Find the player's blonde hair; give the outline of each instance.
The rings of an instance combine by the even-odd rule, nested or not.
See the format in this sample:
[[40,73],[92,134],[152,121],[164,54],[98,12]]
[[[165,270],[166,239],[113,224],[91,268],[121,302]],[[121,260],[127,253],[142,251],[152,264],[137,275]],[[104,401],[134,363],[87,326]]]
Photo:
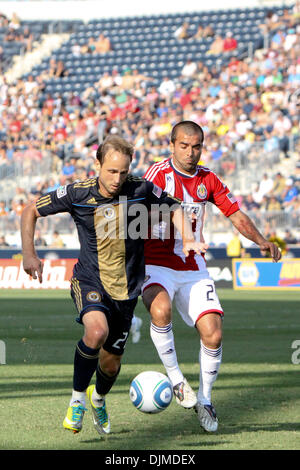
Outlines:
[[129,157],[131,162],[134,152],[134,148],[131,144],[121,137],[116,135],[109,135],[99,146],[96,153],[96,157],[101,166],[103,164],[105,156],[111,149],[118,152]]

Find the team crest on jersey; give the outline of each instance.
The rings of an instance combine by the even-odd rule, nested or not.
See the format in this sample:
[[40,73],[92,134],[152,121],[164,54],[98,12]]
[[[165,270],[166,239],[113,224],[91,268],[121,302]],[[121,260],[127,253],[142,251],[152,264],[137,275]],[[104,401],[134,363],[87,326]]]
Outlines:
[[207,196],[207,190],[204,184],[202,182],[197,188],[197,195],[199,199],[205,199]]
[[67,188],[65,184],[64,186],[60,186],[57,190],[57,198],[60,198],[66,195],[67,193]]
[[88,301],[95,302],[100,302],[101,300],[101,296],[99,292],[95,291],[92,291],[88,293],[86,297]]
[[110,219],[114,218],[115,214],[115,212],[113,208],[111,207],[109,207],[104,209],[104,216],[105,218],[110,220]]

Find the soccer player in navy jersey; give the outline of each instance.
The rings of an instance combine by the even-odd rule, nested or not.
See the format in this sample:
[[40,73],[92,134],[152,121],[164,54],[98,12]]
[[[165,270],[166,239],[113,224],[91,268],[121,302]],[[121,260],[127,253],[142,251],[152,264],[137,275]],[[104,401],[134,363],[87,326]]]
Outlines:
[[[218,419],[211,398],[212,387],[217,377],[222,358],[222,325],[223,311],[216,292],[214,283],[207,270],[204,255],[191,252],[186,256],[182,249],[182,241],[176,234],[176,229],[166,238],[164,232],[164,224],[153,228],[161,236],[156,238],[151,236],[145,243],[146,280],[142,288],[144,304],[151,314],[150,334],[159,356],[173,385],[174,394],[178,403],[185,408],[195,408],[201,426],[208,432],[215,432],[218,427]],[[163,190],[183,201],[183,205],[194,221],[195,238],[204,243],[203,222],[206,202],[214,203],[241,234],[257,244],[263,253],[269,252],[274,261],[278,261],[281,255],[276,245],[266,240],[260,233],[246,214],[241,211],[237,202],[225,184],[208,168],[198,165],[204,141],[203,129],[194,121],[182,121],[173,127],[171,135],[171,157],[153,165],[148,169],[144,177],[158,186]],[[200,339],[199,362],[200,366],[199,385],[197,397],[178,365],[172,326],[172,305],[173,301],[186,324],[197,329]]]
[[[98,177],[60,187],[56,190],[48,193],[26,207],[22,213],[21,226],[23,266],[26,273],[42,282],[43,266],[35,251],[34,244],[35,227],[37,218],[63,212],[70,213],[77,227],[80,244],[80,251],[78,260],[74,267],[71,282],[71,294],[78,312],[77,321],[83,325],[85,332],[75,348],[72,397],[63,424],[64,428],[76,433],[81,431],[87,395],[91,405],[94,424],[99,434],[110,433],[110,422],[105,402],[105,397],[113,385],[120,371],[121,361],[131,325],[133,314],[145,275],[144,252],[144,239],[133,230],[136,214],[136,208],[142,206],[149,210],[165,205],[171,210],[173,222],[184,238],[184,251],[187,256],[191,249],[199,253],[206,250],[206,245],[195,241],[191,225],[184,213],[177,199],[169,195],[151,182],[128,175],[134,149],[127,141],[117,136],[110,136],[98,147],[97,154]],[[96,371],[96,385],[90,385],[91,379]],[[143,223],[148,224],[148,213]]]

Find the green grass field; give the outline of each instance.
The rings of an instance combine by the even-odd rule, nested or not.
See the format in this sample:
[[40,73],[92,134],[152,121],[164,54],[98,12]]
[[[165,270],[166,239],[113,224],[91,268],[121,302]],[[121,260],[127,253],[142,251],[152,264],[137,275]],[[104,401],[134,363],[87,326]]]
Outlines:
[[[6,364],[0,366],[0,449],[18,450],[22,449],[137,450],[265,450],[300,450],[300,364],[292,364],[292,343],[300,338],[299,316],[300,292],[252,291],[236,291],[219,289],[218,293],[225,311],[223,349],[223,362],[213,393],[213,401],[219,416],[219,431],[214,434],[207,434],[199,426],[194,410],[184,410],[173,401],[166,411],[156,415],[145,415],[135,409],[129,399],[129,385],[135,375],[144,370],[164,371],[149,336],[149,317],[140,301],[136,314],[144,319],[141,342],[134,345],[129,337],[120,376],[107,398],[108,409],[111,417],[112,431],[109,436],[99,437],[93,426],[90,410],[85,414],[83,431],[76,436],[64,430],[62,424],[71,394],[74,348],[82,333],[82,327],[75,322],[75,309],[67,291],[34,291],[0,290],[0,339],[6,343]],[[176,313],[173,320],[178,357],[181,367],[192,386],[197,390],[198,382],[198,360],[199,340],[195,330],[185,326]]]

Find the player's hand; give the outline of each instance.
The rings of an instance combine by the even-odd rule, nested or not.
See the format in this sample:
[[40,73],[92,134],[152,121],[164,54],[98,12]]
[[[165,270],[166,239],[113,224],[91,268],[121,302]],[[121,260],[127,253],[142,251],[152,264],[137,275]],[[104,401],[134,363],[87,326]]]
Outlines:
[[34,279],[39,279],[39,282],[42,283],[43,264],[42,263],[40,259],[36,256],[32,255],[33,256],[23,256],[23,267],[24,271]]
[[189,256],[189,252],[192,251],[193,251],[197,254],[205,253],[207,250],[209,246],[208,244],[200,242],[192,241],[186,241],[188,242],[183,242],[183,252],[187,258]]
[[262,256],[266,256],[267,253],[270,253],[271,259],[272,257],[273,262],[278,262],[281,258],[281,252],[278,246],[275,244],[271,242],[266,241],[262,243],[259,246]]

